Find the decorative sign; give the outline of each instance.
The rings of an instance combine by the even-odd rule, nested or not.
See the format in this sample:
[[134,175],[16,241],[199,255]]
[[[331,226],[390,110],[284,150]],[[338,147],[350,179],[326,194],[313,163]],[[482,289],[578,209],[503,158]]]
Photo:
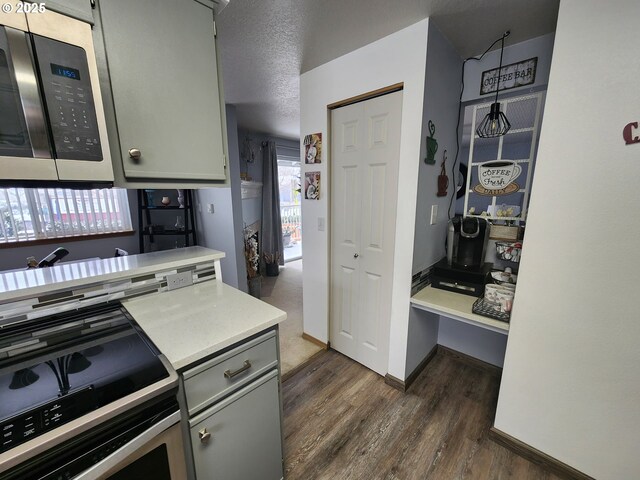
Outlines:
[[429,120],[428,125],[429,130],[430,134],[426,139],[427,145],[427,154],[425,160],[425,164],[435,164],[435,155],[438,149],[438,141],[434,138],[435,130],[435,126],[431,120]]
[[475,192],[482,195],[495,196],[506,195],[517,192],[520,188],[515,181],[522,172],[522,167],[514,162],[497,160],[483,163],[477,166],[478,172],[479,184],[474,187]]
[[623,136],[626,145],[632,145],[630,144],[640,143],[640,136],[634,136],[634,129],[638,129],[638,122],[631,122],[624,127],[623,132]]
[[441,165],[441,170],[440,174],[437,178],[437,187],[438,185],[437,196],[442,197],[447,195],[447,190],[449,182],[449,179],[447,175],[445,166],[447,158],[447,151],[445,148],[443,155],[443,159]]
[[[535,57],[524,61],[503,66],[501,70],[500,85],[500,91],[519,87],[535,83],[537,62],[538,58]],[[488,93],[495,92],[498,82],[498,68],[484,71],[482,75],[480,94],[483,95]]]
[[316,133],[314,134],[306,135],[304,139],[305,151],[305,163],[308,164],[321,163],[322,143],[322,133]]
[[305,199],[318,200],[320,199],[320,172],[305,172]]

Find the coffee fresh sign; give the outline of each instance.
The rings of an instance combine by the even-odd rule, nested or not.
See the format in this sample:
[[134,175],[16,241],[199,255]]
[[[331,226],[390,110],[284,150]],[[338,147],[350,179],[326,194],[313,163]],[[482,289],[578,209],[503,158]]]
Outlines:
[[[501,68],[500,87],[500,91],[533,84],[535,81],[537,62],[537,57],[523,61],[504,66]],[[481,95],[493,92],[495,92],[498,82],[498,68],[483,72],[482,76],[480,93]]]
[[474,191],[479,194],[493,196],[507,195],[518,191],[520,187],[515,181],[523,171],[521,166],[512,161],[495,160],[478,165],[478,179],[479,183],[474,187]]

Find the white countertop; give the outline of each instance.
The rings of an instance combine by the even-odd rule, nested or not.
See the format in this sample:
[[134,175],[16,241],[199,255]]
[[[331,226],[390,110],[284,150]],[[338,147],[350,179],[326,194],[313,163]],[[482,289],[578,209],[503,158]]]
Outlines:
[[62,290],[92,283],[105,282],[165,270],[170,270],[184,266],[211,261],[218,260],[226,256],[223,252],[197,246],[143,254],[75,262],[42,269],[29,269],[0,273],[0,303],[24,298],[37,296],[55,290]]
[[472,312],[472,307],[477,298],[472,296],[462,294],[448,291],[427,286],[415,294],[411,299],[412,306],[434,313],[500,333],[504,334],[508,334],[509,324],[498,320],[476,314]]
[[158,348],[168,359],[175,369],[181,369],[205,357],[285,320],[286,313],[247,294],[220,282],[209,281],[176,290],[124,300],[123,304]]

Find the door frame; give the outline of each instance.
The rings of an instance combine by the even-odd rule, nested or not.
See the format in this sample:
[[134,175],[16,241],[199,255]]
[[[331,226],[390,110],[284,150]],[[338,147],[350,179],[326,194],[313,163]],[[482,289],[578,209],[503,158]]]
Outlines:
[[327,205],[328,221],[326,222],[328,250],[327,261],[328,278],[327,313],[327,340],[326,349],[330,348],[331,336],[332,290],[331,286],[332,276],[332,261],[333,257],[332,246],[332,240],[333,218],[331,213],[333,204],[332,193],[332,172],[331,143],[333,136],[333,127],[331,121],[331,111],[335,109],[361,102],[370,100],[388,94],[404,90],[404,82],[400,82],[394,84],[361,94],[343,99],[327,105],[327,143],[322,147],[326,150],[327,160],[326,173],[327,179],[325,184],[327,199]]

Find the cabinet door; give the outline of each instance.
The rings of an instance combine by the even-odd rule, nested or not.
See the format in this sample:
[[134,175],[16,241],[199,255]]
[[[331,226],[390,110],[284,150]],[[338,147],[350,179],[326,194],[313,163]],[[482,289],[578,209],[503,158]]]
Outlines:
[[89,23],[93,24],[93,16],[91,4],[91,0],[34,0],[33,3],[44,3],[47,9],[79,19]]
[[197,480],[275,480],[283,478],[282,455],[281,424],[277,369],[263,377],[190,421],[190,432]]
[[[212,10],[196,1],[174,0],[101,0],[99,5],[125,176],[130,179],[225,180],[222,123]],[[132,148],[140,151],[139,157],[129,155]]]

